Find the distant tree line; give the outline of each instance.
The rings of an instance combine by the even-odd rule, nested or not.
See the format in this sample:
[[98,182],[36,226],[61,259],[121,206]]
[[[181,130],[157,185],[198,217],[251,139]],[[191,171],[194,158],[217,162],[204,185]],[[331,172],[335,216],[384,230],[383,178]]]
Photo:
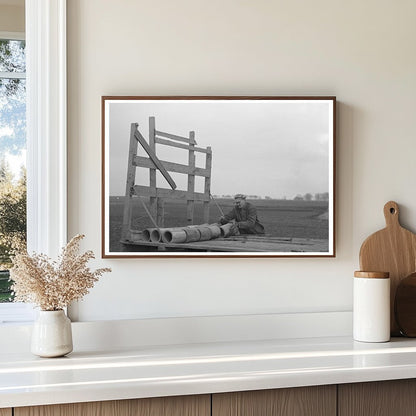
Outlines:
[[[328,201],[329,199],[329,195],[328,191],[323,193],[315,193],[314,195],[310,193],[303,194],[297,194],[293,199],[293,200],[300,201]],[[257,195],[247,195],[247,199],[263,199],[267,200],[276,199],[280,199],[287,200],[287,197],[285,196],[281,198],[273,198],[269,196],[264,196],[264,197]],[[214,198],[217,198],[230,199],[234,198],[234,195],[226,194],[228,195],[213,195]]]
[[313,200],[318,201],[328,201],[329,199],[329,193],[327,192],[323,193],[315,193],[313,196],[311,193],[307,193],[303,195],[299,194],[298,194],[292,199],[296,200],[311,201]]

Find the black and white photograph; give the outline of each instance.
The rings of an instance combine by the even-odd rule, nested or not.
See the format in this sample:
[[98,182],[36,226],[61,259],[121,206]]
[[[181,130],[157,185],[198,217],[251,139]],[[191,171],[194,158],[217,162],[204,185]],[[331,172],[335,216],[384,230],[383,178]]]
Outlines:
[[103,161],[102,208],[102,256],[109,257],[335,257],[334,229],[335,137],[335,97],[121,97],[102,97],[102,149]]

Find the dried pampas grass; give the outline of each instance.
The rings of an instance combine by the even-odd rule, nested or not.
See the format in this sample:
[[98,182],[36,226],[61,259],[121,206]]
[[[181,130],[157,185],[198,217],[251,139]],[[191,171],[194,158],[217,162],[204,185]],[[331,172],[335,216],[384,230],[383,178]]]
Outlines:
[[110,272],[111,268],[103,268],[92,271],[87,267],[88,260],[95,258],[93,252],[89,251],[79,255],[79,244],[85,235],[76,235],[63,249],[58,261],[54,261],[44,254],[34,254],[30,255],[25,251],[18,252],[13,259],[13,266],[10,271],[10,278],[13,282],[14,302],[24,302],[33,303],[43,310],[59,310],[69,305],[72,301],[80,299],[89,292],[101,275],[106,272]]

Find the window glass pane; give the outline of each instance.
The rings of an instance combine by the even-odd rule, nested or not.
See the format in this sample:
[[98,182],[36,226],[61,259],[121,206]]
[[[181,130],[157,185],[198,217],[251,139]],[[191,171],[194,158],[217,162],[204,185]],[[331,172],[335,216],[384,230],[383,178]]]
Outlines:
[[11,166],[15,174],[19,171],[22,164],[25,165],[24,159],[26,146],[26,79],[20,79],[0,78],[0,150],[2,159],[6,158]]
[[26,41],[20,40],[5,40],[0,39],[0,72],[26,72],[25,42]]
[[[26,81],[24,77],[25,64],[24,41],[0,41],[0,302],[7,302],[11,301],[10,285],[8,271],[11,266],[10,257],[15,249],[26,244],[26,136]],[[3,72],[20,72],[22,77],[15,78]]]

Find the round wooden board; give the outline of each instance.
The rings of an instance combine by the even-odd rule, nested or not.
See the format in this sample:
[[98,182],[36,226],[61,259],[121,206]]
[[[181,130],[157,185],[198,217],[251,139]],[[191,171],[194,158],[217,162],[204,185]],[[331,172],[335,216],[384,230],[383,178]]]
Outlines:
[[408,337],[416,337],[416,273],[412,273],[400,282],[396,290],[396,293],[394,306],[395,318],[401,333]]

